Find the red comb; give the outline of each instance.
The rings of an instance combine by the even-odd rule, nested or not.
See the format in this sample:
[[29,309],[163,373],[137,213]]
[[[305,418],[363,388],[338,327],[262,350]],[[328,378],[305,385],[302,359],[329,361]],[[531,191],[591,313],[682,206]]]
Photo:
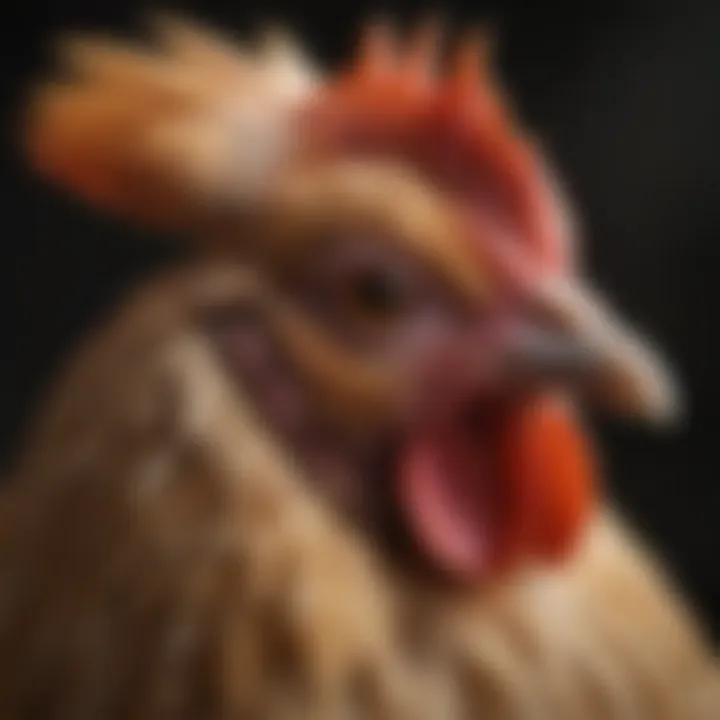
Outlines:
[[482,34],[459,44],[452,58],[450,73],[438,74],[439,33],[437,24],[427,23],[419,28],[401,52],[386,25],[374,25],[364,34],[358,55],[348,71],[322,89],[308,108],[308,129],[313,147],[330,154],[389,155],[408,162],[471,208],[482,201],[500,208],[535,259],[536,267],[552,271],[564,269],[567,263],[564,208],[555,193],[538,154],[515,127],[489,71],[487,40]]

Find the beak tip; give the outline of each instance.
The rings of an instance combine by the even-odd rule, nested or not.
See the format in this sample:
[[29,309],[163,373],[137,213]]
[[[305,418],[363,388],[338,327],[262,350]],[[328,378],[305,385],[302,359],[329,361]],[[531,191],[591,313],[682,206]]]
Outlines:
[[676,379],[676,375],[666,367],[657,363],[647,363],[644,373],[637,378],[639,382],[636,388],[637,392],[634,405],[642,418],[659,428],[668,429],[676,428],[684,423],[688,415],[688,408],[686,398],[680,383]]
[[661,427],[670,429],[675,428],[683,424],[687,419],[689,412],[686,399],[683,392],[678,383],[672,381],[665,385],[663,396],[655,409],[655,421]]
[[586,286],[570,280],[553,277],[543,282],[538,296],[542,301],[542,308],[573,334],[587,344],[596,355],[596,368],[602,376],[598,388],[601,402],[610,406],[611,411],[663,428],[676,427],[686,421],[688,414],[686,399],[675,372],[667,365],[659,352],[620,322],[601,299]]

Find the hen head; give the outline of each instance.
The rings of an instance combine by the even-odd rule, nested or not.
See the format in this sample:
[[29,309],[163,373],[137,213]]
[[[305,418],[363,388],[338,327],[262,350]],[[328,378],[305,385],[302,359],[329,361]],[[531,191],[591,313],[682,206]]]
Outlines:
[[591,448],[571,405],[582,394],[622,413],[664,420],[676,409],[673,389],[654,355],[626,330],[579,279],[566,205],[541,158],[510,118],[488,68],[483,42],[462,44],[442,73],[432,24],[401,44],[380,28],[369,29],[355,63],[338,77],[320,78],[290,45],[271,43],[257,55],[241,51],[191,26],[165,21],[161,52],[134,51],[102,42],[74,41],[67,47],[75,77],[42,90],[30,116],[28,145],[38,169],[90,200],[130,217],[199,235],[204,249],[252,279],[243,295],[195,307],[189,329],[211,347],[219,369],[250,396],[264,422],[297,459],[312,488],[392,555],[461,582],[484,582],[523,563],[556,561],[574,549],[595,507],[597,481]]

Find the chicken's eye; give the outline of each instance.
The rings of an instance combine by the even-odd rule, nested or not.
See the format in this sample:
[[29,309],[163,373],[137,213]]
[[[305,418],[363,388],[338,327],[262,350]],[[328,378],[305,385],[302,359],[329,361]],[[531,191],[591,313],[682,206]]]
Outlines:
[[399,278],[381,269],[368,269],[350,278],[345,294],[351,309],[368,319],[379,321],[390,320],[397,316],[408,306],[408,296],[406,290]]

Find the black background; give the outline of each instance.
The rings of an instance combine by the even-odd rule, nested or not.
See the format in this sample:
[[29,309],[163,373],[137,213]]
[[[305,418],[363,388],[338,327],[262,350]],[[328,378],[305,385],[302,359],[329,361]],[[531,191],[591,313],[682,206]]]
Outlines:
[[[720,147],[720,2],[573,3],[569,9],[556,2],[521,1],[439,6],[458,28],[477,20],[492,19],[501,32],[499,63],[527,121],[545,141],[570,186],[583,219],[587,264],[592,275],[624,311],[657,339],[675,361],[688,388],[691,415],[683,429],[659,434],[607,422],[598,427],[615,497],[658,548],[718,631],[720,624],[720,431],[716,300],[720,283],[720,196],[717,171]],[[47,383],[73,345],[134,283],[164,260],[168,252],[151,237],[96,214],[30,176],[16,155],[17,112],[29,80],[48,64],[47,43],[58,30],[72,28],[139,29],[143,2],[92,0],[5,0],[3,32],[3,141],[8,159],[2,163],[2,245],[3,339],[0,348],[9,368],[2,373],[2,457],[10,463],[20,431]],[[264,17],[288,19],[323,62],[334,62],[347,57],[361,20],[371,11],[389,9],[401,19],[412,19],[424,8],[411,3],[371,7],[349,2],[248,3],[235,0],[183,3],[199,17],[243,32]]]

